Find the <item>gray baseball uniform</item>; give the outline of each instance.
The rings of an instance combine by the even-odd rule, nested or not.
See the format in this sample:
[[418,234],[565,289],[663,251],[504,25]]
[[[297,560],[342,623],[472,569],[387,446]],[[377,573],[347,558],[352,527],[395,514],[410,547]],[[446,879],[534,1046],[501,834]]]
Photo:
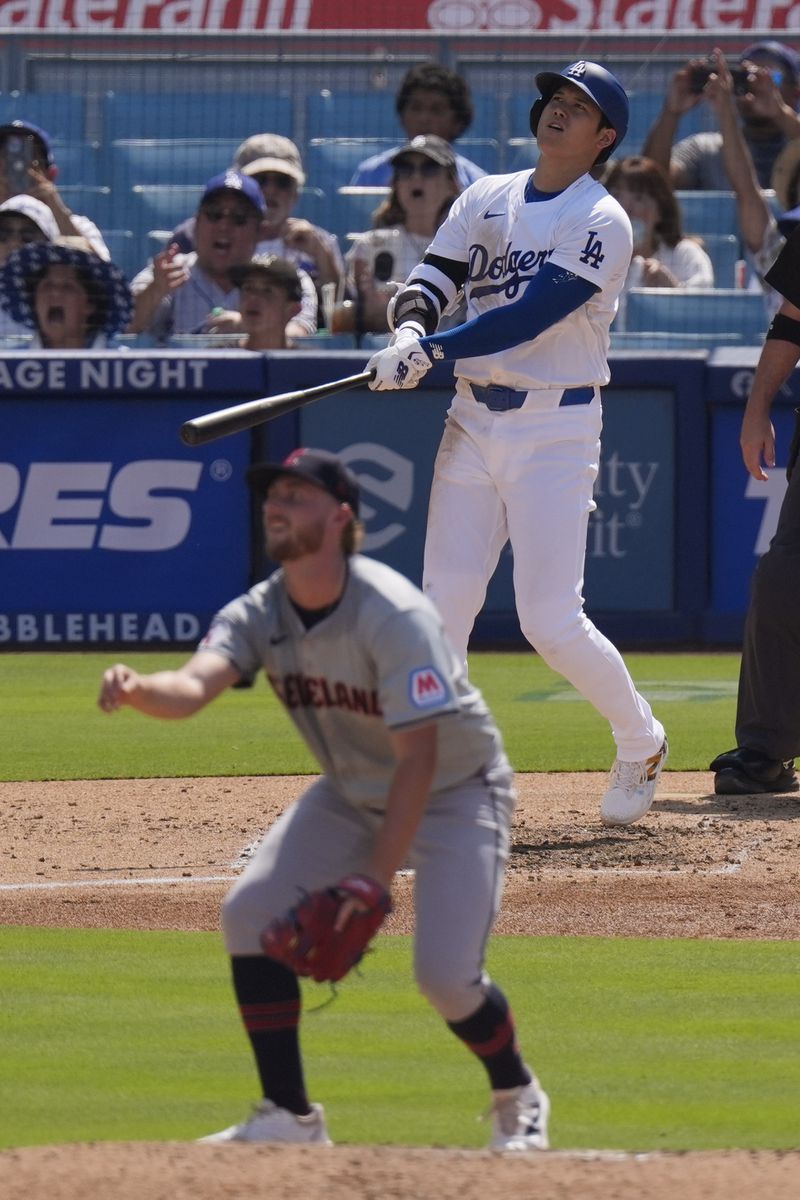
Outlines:
[[419,589],[389,567],[356,554],[348,559],[348,580],[341,600],[330,615],[307,629],[289,599],[281,570],[220,610],[200,648],[221,654],[246,676],[262,668],[325,772],[268,831],[252,861],[226,898],[222,917],[228,950],[233,955],[260,954],[259,934],[269,920],[296,902],[300,888],[313,890],[363,868],[382,815],[395,764],[389,734],[434,720],[438,727],[438,761],[430,798],[408,859],[416,871],[417,928],[415,962],[418,985],[448,1021],[459,1020],[479,1007],[487,980],[483,972],[484,945],[499,907],[514,799],[512,775],[497,727],[446,638],[437,611]]

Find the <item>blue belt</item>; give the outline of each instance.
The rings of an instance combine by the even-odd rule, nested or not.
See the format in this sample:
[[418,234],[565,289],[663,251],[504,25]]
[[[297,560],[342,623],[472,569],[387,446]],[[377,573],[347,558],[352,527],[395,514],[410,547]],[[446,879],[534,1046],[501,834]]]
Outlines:
[[[494,385],[482,386],[471,383],[470,387],[476,401],[485,405],[490,411],[499,412],[521,408],[528,396],[528,392]],[[594,398],[595,390],[593,386],[585,386],[564,390],[558,406],[590,404]]]

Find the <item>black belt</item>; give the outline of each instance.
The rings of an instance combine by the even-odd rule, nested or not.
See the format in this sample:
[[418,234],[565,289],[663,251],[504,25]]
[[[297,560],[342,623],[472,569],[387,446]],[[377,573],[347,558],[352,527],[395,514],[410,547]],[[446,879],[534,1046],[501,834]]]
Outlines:
[[[482,386],[471,383],[470,387],[476,401],[485,405],[490,411],[499,412],[521,408],[528,396],[528,392],[494,385]],[[558,406],[590,404],[594,398],[595,390],[593,386],[584,386],[564,390]]]

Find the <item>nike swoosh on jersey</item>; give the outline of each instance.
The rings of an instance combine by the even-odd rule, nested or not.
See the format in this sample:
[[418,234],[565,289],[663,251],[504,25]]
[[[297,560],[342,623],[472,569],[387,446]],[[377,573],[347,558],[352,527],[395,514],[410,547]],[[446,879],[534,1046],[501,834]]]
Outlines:
[[270,645],[278,645],[287,640],[288,635],[284,634],[280,635],[274,635],[270,636],[269,641]]
[[493,213],[488,210],[484,215],[484,219],[488,219],[492,218],[506,215],[504,211],[497,212]]

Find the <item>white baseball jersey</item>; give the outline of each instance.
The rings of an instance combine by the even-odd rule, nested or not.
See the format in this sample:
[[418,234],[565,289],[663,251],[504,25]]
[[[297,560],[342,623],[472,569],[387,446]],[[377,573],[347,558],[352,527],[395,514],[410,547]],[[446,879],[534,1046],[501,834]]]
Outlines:
[[[482,178],[457,197],[427,252],[469,265],[465,289],[468,319],[517,300],[527,284],[548,261],[589,281],[599,289],[585,305],[531,340],[499,353],[455,361],[455,374],[481,385],[493,383],[522,390],[606,384],[610,378],[607,360],[610,327],[632,255],[632,232],[627,214],[603,186],[585,174],[551,199],[525,200],[531,173],[527,170],[515,174]],[[435,268],[425,265],[412,274],[437,284],[450,300],[453,287]]]
[[352,804],[382,808],[396,764],[389,733],[433,720],[438,724],[438,758],[432,793],[451,788],[505,761],[500,736],[480,693],[472,686],[444,634],[439,613],[419,589],[390,567],[359,555],[350,556],[348,578],[341,601],[330,615],[307,630],[288,597],[282,569],[224,607],[216,616],[200,648],[220,653],[248,677],[263,666],[273,687],[335,788]]

